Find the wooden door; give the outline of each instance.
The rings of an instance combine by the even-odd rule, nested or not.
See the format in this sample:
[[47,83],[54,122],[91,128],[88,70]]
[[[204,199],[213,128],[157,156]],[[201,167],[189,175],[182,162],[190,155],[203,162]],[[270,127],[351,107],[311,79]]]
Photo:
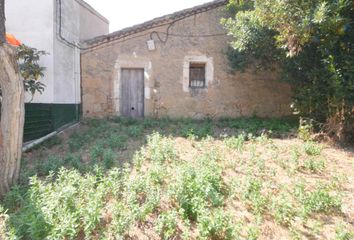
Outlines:
[[121,85],[122,83],[121,92],[121,115],[126,117],[137,118],[144,118],[144,69],[122,69],[121,78]]

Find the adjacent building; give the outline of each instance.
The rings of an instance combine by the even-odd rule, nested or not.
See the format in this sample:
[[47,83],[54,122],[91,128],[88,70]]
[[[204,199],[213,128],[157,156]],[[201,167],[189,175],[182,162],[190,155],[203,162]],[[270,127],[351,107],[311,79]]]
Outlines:
[[31,98],[27,95],[25,130],[25,140],[29,140],[37,138],[47,134],[67,124],[77,121],[79,117],[81,107],[80,74],[80,42],[102,34],[107,34],[109,30],[109,21],[85,2],[81,0],[12,0],[6,2],[6,27],[8,32],[14,35],[23,43],[31,47],[46,51],[48,55],[42,57],[40,64],[46,68],[44,77],[41,81],[46,85],[45,90],[42,94],[36,94],[32,101],[28,102]]

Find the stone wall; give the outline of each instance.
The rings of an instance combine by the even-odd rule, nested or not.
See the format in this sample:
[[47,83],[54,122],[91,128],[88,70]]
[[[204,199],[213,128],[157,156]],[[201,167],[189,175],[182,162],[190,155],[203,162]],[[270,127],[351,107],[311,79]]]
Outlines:
[[[158,117],[167,116],[175,118],[182,117],[200,118],[211,117],[235,117],[256,115],[263,117],[278,117],[290,114],[291,94],[290,86],[279,81],[275,72],[261,72],[255,73],[252,69],[241,73],[232,73],[225,55],[230,40],[220,23],[221,17],[225,15],[224,6],[174,22],[169,29],[170,34],[166,43],[161,42],[154,31],[159,33],[161,40],[165,39],[168,25],[158,27],[137,33],[117,40],[113,40],[82,53],[82,96],[84,117],[98,117],[119,115],[120,103],[120,68],[145,68],[145,116],[154,116]],[[207,88],[195,90],[188,88],[189,62],[194,60],[204,61],[206,65]],[[149,51],[146,43],[151,37],[154,39],[156,47],[155,51]]]

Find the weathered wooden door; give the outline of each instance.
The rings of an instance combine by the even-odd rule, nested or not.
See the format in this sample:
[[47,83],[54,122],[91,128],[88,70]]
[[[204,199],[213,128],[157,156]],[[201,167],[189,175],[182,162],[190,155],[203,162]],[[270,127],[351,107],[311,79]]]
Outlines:
[[121,85],[122,83],[121,92],[121,115],[126,117],[137,118],[144,118],[144,69],[122,69],[121,78]]

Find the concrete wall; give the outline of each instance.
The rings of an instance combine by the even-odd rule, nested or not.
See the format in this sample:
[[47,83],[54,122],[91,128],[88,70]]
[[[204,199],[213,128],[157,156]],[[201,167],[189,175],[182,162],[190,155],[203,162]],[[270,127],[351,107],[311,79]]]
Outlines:
[[81,0],[76,0],[76,1],[80,6],[80,41],[81,41],[92,38],[96,36],[107,34],[109,31],[109,21],[104,17],[96,11],[89,5],[83,1]]
[[[150,37],[151,31],[166,32],[167,26],[151,29],[98,47],[82,54],[82,63],[83,111],[85,117],[119,115],[120,103],[120,74],[121,68],[137,67],[145,69],[145,116],[161,116],[202,118],[207,117],[235,117],[256,115],[264,117],[278,117],[290,114],[291,92],[290,86],[279,81],[276,72],[261,72],[255,73],[252,69],[242,73],[232,73],[225,55],[229,40],[229,36],[200,37],[200,35],[206,35],[225,33],[224,29],[219,23],[221,18],[225,13],[223,7],[198,14],[175,23],[170,29],[171,34],[166,44],[161,43],[154,35],[157,50],[149,52],[146,42]],[[208,88],[204,89],[194,90],[185,87],[189,64],[185,62],[192,58],[203,59],[209,64]],[[198,37],[189,37],[185,35],[199,35]]]
[[[7,32],[15,35],[23,43],[31,47],[48,52],[49,54],[41,58],[40,64],[46,68],[44,77],[41,81],[46,85],[45,91],[41,94],[36,94],[32,102],[35,103],[52,103],[54,100],[54,50],[53,42],[54,34],[54,24],[53,26],[54,13],[53,8],[54,2],[49,0],[11,0],[6,2],[6,22]],[[31,99],[27,93],[26,100]]]

